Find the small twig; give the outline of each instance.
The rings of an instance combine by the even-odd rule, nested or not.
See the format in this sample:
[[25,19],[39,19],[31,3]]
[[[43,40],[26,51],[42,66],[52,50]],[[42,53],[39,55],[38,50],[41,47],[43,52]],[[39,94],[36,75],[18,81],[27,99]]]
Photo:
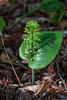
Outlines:
[[13,66],[8,54],[5,46],[3,38],[1,32],[0,32],[2,43],[7,57],[10,63],[14,73],[20,85],[21,85],[20,79],[19,78],[14,68],[14,66]]
[[57,59],[56,58],[56,63],[58,75],[59,76],[61,80],[64,85],[66,92],[67,90],[67,88],[65,82],[61,76],[60,74],[59,67]]

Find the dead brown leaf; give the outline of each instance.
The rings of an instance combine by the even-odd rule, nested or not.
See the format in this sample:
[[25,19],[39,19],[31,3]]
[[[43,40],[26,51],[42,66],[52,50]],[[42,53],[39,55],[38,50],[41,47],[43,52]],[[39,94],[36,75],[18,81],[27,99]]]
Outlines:
[[7,7],[10,5],[9,1],[11,0],[0,0],[0,4],[5,5]]
[[40,85],[36,85],[32,86],[28,86],[21,88],[19,88],[19,90],[23,91],[27,90],[25,91],[31,91],[35,93],[39,88]]
[[58,86],[53,85],[51,86],[53,89],[57,89],[58,90],[59,89]]
[[38,90],[34,95],[36,95],[40,93],[42,93],[46,91],[49,91],[51,80],[52,79],[47,79],[49,80],[44,80],[42,84],[40,86]]
[[53,60],[48,67],[47,71],[49,72],[47,73],[52,73],[50,74],[54,73],[54,70],[55,60]]
[[24,73],[27,73],[28,75],[32,75],[32,69],[29,69],[29,70]]
[[[10,64],[6,54],[2,53],[0,56],[0,60],[4,63],[6,63]],[[17,65],[14,60],[15,59],[11,59],[12,64]]]
[[60,28],[65,28],[67,25],[67,20],[63,20],[58,24],[62,27]]

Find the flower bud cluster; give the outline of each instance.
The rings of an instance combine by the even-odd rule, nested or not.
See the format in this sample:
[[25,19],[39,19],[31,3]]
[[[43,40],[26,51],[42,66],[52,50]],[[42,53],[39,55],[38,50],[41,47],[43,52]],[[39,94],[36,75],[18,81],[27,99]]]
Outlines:
[[42,29],[38,27],[40,26],[37,21],[35,21],[31,20],[33,21],[28,21],[28,23],[26,23],[26,27],[24,32],[30,34],[33,32],[35,33],[39,31],[40,30]]
[[[32,52],[32,49],[31,46],[27,45],[27,47],[26,47],[28,51],[31,52],[32,54],[38,53],[36,52],[37,48],[38,48],[39,44],[38,44],[38,41],[41,41],[41,39],[37,35],[39,35],[40,33],[39,33],[39,30],[41,30],[41,28],[39,28],[40,25],[38,23],[37,21],[34,21],[32,20],[32,21],[28,21],[28,23],[26,23],[26,28],[25,28],[25,31],[23,32],[28,33],[28,36],[30,36],[29,38],[27,38],[25,40],[26,41],[26,44],[33,44],[33,52]],[[33,36],[33,39],[32,39],[32,36]],[[36,35],[36,34],[38,34]],[[31,35],[31,36],[30,35]]]

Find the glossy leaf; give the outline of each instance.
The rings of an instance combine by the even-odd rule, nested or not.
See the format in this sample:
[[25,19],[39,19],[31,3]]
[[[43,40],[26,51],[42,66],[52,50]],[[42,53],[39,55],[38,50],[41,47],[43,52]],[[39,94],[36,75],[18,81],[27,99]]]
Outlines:
[[[36,52],[36,54],[35,52],[32,58],[32,54],[29,48],[31,47],[31,42],[25,43],[28,42],[24,40],[21,45],[19,49],[19,54],[22,59],[24,59],[29,60],[28,64],[30,68],[35,69],[40,69],[46,67],[56,56],[60,48],[62,41],[62,37],[63,37],[61,32],[47,31],[46,31],[39,32],[42,34],[36,35],[34,37],[34,42],[39,44],[38,48],[36,48],[35,44],[34,47],[33,47]],[[36,40],[36,36],[42,40],[38,42]],[[31,40],[31,36],[30,36],[26,39],[30,39],[28,40],[31,41],[30,38]]]
[[46,11],[50,13],[51,12],[53,12],[57,10],[62,8],[63,10],[65,8],[64,4],[61,2],[57,0],[44,0],[39,7],[39,9],[44,9]]
[[61,9],[57,10],[54,14],[52,19],[52,23],[55,24],[59,22],[64,14],[64,9]]
[[46,11],[50,13],[51,12],[55,12],[52,19],[52,23],[54,24],[58,23],[61,19],[64,13],[65,9],[65,7],[63,3],[57,0],[44,0],[39,7],[41,8],[39,9],[44,9]]
[[6,24],[3,18],[0,16],[0,31],[3,32],[3,28],[7,25]]

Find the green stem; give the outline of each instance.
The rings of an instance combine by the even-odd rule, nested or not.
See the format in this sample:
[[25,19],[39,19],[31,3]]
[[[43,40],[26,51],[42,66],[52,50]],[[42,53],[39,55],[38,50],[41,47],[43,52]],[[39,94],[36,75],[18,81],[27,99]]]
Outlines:
[[34,70],[34,69],[32,69],[32,85],[34,85],[34,77],[35,79],[34,75],[35,77],[34,73],[35,75]]
[[[33,56],[33,37],[34,31],[32,31],[32,44],[31,48],[32,52],[32,58]],[[34,69],[32,69],[32,85],[34,85]]]
[[32,13],[40,9],[39,8],[38,6],[37,8],[33,9],[29,12],[27,13],[18,20],[10,29],[11,30],[20,22],[26,17]]
[[33,56],[33,34],[34,32],[32,30],[32,44],[31,48],[32,52],[32,58]]

